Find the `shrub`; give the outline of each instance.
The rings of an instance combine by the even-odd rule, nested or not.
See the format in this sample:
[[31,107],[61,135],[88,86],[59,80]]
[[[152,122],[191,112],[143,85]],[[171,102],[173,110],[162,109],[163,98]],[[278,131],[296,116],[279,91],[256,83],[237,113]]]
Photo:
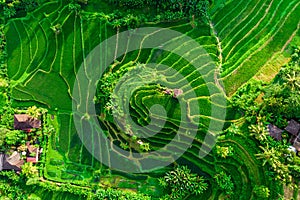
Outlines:
[[256,196],[261,199],[266,199],[270,196],[270,192],[269,188],[266,187],[262,185],[260,186],[255,186],[253,191]]
[[225,193],[229,195],[234,193],[233,192],[234,185],[231,179],[231,176],[226,174],[223,170],[222,172],[219,172],[221,173],[215,175],[214,178],[216,181],[219,187],[224,191],[225,191]]

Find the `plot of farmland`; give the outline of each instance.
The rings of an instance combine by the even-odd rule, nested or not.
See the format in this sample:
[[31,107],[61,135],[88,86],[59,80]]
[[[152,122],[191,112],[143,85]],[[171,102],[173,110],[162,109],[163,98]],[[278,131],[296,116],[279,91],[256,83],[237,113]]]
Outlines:
[[[115,66],[114,70],[119,70],[126,67],[130,62],[141,63],[154,63],[166,65],[180,73],[176,74],[171,71],[157,69],[157,74],[163,74],[166,78],[165,86],[173,89],[177,87],[182,88],[184,92],[182,98],[189,107],[185,116],[189,117],[190,123],[199,122],[195,125],[183,124],[185,132],[196,131],[197,135],[195,139],[183,134],[180,136],[193,140],[192,144],[178,161],[178,163],[189,164],[193,169],[209,178],[213,177],[217,169],[222,169],[232,176],[236,191],[245,194],[244,199],[251,199],[252,185],[272,185],[266,178],[265,169],[259,168],[255,155],[256,143],[241,136],[237,136],[224,140],[224,145],[232,145],[236,156],[225,159],[221,159],[212,152],[203,158],[199,159],[199,152],[205,148],[209,149],[210,145],[205,143],[205,137],[210,123],[225,123],[223,119],[211,118],[211,106],[219,107],[221,113],[216,116],[222,116],[225,107],[218,100],[222,92],[222,86],[217,84],[216,66],[221,64],[220,75],[224,83],[226,94],[231,94],[256,74],[263,65],[277,52],[281,52],[292,34],[296,31],[299,23],[300,2],[296,0],[287,1],[283,0],[257,0],[245,1],[231,1],[222,8],[214,12],[212,16],[212,28],[208,25],[200,25],[194,28],[189,21],[182,20],[178,23],[164,23],[156,24],[157,27],[166,27],[190,37],[206,50],[208,54],[198,55],[192,60],[205,60],[205,56],[209,57],[203,68],[195,68],[185,59],[171,52],[154,49],[141,49],[131,52],[127,52],[118,59],[119,63]],[[98,44],[118,33],[101,15],[88,19],[69,10],[66,4],[54,1],[45,4],[25,18],[10,21],[6,28],[6,33],[9,58],[8,63],[8,73],[13,87],[12,94],[18,105],[27,102],[34,102],[44,105],[51,111],[57,113],[57,121],[59,125],[59,131],[51,140],[51,155],[58,155],[56,160],[50,159],[46,166],[47,178],[59,181],[72,181],[91,180],[94,171],[103,167],[84,146],[76,130],[74,123],[74,114],[72,110],[72,92],[77,72],[86,57]],[[177,100],[160,92],[156,84],[148,84],[136,87],[129,102],[130,108],[130,115],[134,122],[143,126],[148,125],[153,119],[157,124],[167,121],[159,133],[146,139],[153,150],[166,146],[174,138],[179,127],[180,118],[182,113]],[[112,144],[128,143],[128,138],[120,133],[120,129],[112,121],[100,120],[103,128]],[[151,108],[155,103],[165,108],[167,115],[166,119],[162,117],[160,111],[154,111],[154,116],[150,119],[149,115]],[[203,198],[218,199],[222,192],[211,185],[209,192],[205,194]],[[185,54],[192,54],[198,50],[189,48],[188,44],[182,43],[177,49],[186,49]],[[157,127],[149,126],[143,134],[155,132]],[[182,146],[178,144],[170,147],[165,155]],[[190,88],[178,78],[178,74],[184,77],[188,81]],[[64,163],[59,172],[55,172],[55,166]],[[53,30],[56,25],[60,25],[61,29],[58,33]],[[127,84],[134,84],[136,80],[129,80]],[[129,149],[125,157],[135,150]],[[116,49],[108,45],[107,50]],[[137,178],[133,174],[132,179]],[[194,98],[192,93],[197,94]],[[145,168],[149,166],[140,166]]]

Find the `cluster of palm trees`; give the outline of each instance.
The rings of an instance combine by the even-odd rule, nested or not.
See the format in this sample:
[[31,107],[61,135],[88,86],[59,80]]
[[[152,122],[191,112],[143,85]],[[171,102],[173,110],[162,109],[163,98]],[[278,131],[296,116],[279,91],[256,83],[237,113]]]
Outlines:
[[18,10],[25,10],[26,12],[31,11],[38,6],[38,1],[34,0],[14,0],[10,1],[0,1],[0,9],[3,8],[3,13],[4,17],[9,18],[10,18],[16,15]]
[[249,124],[249,136],[254,137],[261,146],[261,152],[256,154],[258,159],[262,160],[262,165],[267,167],[268,170],[273,174],[275,179],[280,180],[286,183],[290,183],[297,175],[300,171],[300,169],[295,162],[298,158],[294,152],[288,151],[288,139],[283,135],[283,139],[279,141],[276,141],[271,138],[267,129],[267,124],[272,124],[280,128],[284,128],[287,124],[287,121],[291,119],[300,119],[300,53],[300,47],[294,47],[294,52],[292,53],[291,60],[287,65],[283,66],[278,74],[271,83],[266,83],[255,81],[248,82],[245,86],[238,90],[232,98],[232,102],[233,106],[240,110]]
[[198,174],[191,173],[191,170],[186,166],[178,166],[173,170],[167,173],[164,177],[160,178],[159,179],[159,184],[168,190],[171,194],[167,195],[168,199],[188,199],[192,195],[197,195],[201,194],[208,188],[208,184],[205,181],[203,177],[196,175]]
[[250,136],[254,136],[257,140],[261,142],[265,142],[267,140],[267,136],[269,135],[268,131],[266,127],[263,123],[264,122],[259,121],[257,124],[253,124],[249,126],[250,134]]
[[261,150],[262,148],[262,153],[260,153],[256,154],[257,158],[263,160],[262,166],[263,165],[264,166],[267,164],[269,164],[274,172],[276,172],[275,180],[280,180],[286,183],[291,183],[292,181],[292,177],[289,170],[289,165],[288,165],[282,160],[283,156],[284,156],[282,152],[277,149],[273,148],[275,147],[270,147],[267,145],[266,147],[260,146]]
[[262,110],[266,113],[273,113],[275,118],[279,119],[282,117],[290,119],[291,118],[300,118],[300,97],[299,99],[300,91],[300,65],[299,58],[300,52],[299,48],[295,47],[292,55],[292,59],[290,63],[284,66],[283,66],[275,80],[267,89]]
[[216,147],[216,151],[217,155],[223,158],[227,158],[228,156],[232,156],[233,154],[233,147],[231,146],[221,146],[217,145]]
[[275,142],[267,137],[269,133],[266,128],[266,123],[270,122],[279,127],[284,127],[288,119],[300,117],[300,70],[299,61],[296,59],[300,52],[299,48],[294,48],[294,51],[291,62],[283,67],[273,82],[265,89],[265,93],[262,104],[260,105],[259,116],[257,119],[257,123],[249,126],[250,135],[254,136],[261,144],[261,153],[256,154],[257,158],[262,160],[262,164],[263,166],[267,164],[271,167],[272,171],[276,172],[276,179],[281,180],[287,183],[291,183],[293,174],[293,172],[299,170],[295,166],[294,162],[296,155],[292,152],[287,152],[287,145],[285,140]]
[[173,20],[184,17],[196,17],[203,18],[203,19],[208,17],[208,13],[209,1],[207,0],[188,0],[190,1],[184,0],[157,0],[153,1],[147,0],[109,0],[109,3],[119,6],[123,7],[132,8],[152,7],[152,8],[156,9],[156,14],[158,15],[154,18],[156,19],[169,20]]
[[103,19],[111,25],[113,26],[113,28],[117,29],[118,32],[121,27],[127,27],[128,29],[132,29],[138,27],[142,20],[132,14],[127,14],[126,16],[122,17],[117,15],[113,13],[109,15],[102,15]]

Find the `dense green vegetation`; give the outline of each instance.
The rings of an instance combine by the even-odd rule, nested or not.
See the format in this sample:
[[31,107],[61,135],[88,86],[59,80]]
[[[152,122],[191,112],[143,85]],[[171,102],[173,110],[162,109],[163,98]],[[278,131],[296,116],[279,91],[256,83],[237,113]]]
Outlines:
[[[283,66],[278,74],[271,83],[265,83],[254,81],[247,83],[247,85],[240,89],[232,99],[233,101],[233,105],[242,110],[245,114],[245,118],[247,121],[250,136],[254,137],[261,145],[262,153],[257,154],[256,156],[263,161],[263,165],[269,165],[274,173],[275,178],[287,183],[288,184],[294,181],[296,183],[299,181],[297,175],[299,159],[294,152],[289,152],[288,150],[290,136],[286,134],[283,135],[283,141],[277,141],[270,137],[267,131],[266,125],[273,124],[283,129],[286,127],[288,121],[292,119],[299,119],[300,115],[299,111],[300,107],[299,94],[300,90],[299,86],[299,70],[300,70],[298,53],[300,48],[294,47],[291,61],[287,65]],[[258,101],[259,95],[262,100]]]
[[166,195],[165,198],[168,199],[168,198],[175,199],[188,199],[190,195],[199,194],[203,193],[207,188],[208,184],[204,182],[204,178],[191,173],[191,169],[190,171],[186,166],[181,166],[183,167],[178,167],[173,171],[168,172],[164,177],[159,180],[160,181],[160,185],[171,190],[171,196]]
[[[284,132],[282,141],[276,141],[268,135],[266,125],[273,124],[283,129],[291,118],[300,121],[300,48],[288,44],[300,45],[299,22],[300,2],[296,0],[287,1],[281,0],[266,1],[196,0],[192,1],[178,0],[154,1],[143,0],[69,1],[4,1],[0,3],[0,151],[7,151],[17,146],[24,146],[27,140],[40,140],[45,151],[37,166],[26,162],[20,175],[9,172],[0,172],[0,196],[12,199],[197,199],[283,199],[283,184],[293,185],[299,184],[300,158],[288,149],[290,136]],[[179,159],[163,168],[144,173],[127,173],[112,169],[97,160],[85,146],[73,123],[76,116],[72,109],[73,87],[79,68],[96,45],[117,34],[115,46],[107,46],[104,51],[117,53],[122,44],[117,43],[122,31],[151,26],[171,29],[191,38],[207,51],[193,57],[193,62],[202,62],[203,66],[197,67],[175,53],[156,48],[146,49],[138,43],[139,48],[115,58],[99,80],[94,101],[100,124],[111,144],[120,148],[112,150],[126,158],[137,152],[146,155],[167,145],[177,135],[193,142]],[[23,109],[32,116],[43,116],[44,128],[29,134],[13,129],[13,114]],[[253,78],[259,73],[268,75],[272,61],[280,54],[283,60],[275,66],[284,64],[270,83]],[[188,42],[178,45],[176,49],[190,56],[199,49],[192,49]],[[133,125],[129,123],[126,117],[131,118],[134,123],[147,128],[139,130],[141,134],[156,133],[150,137],[144,138],[137,134]],[[163,64],[179,73],[161,68],[150,71],[145,66],[150,63]],[[169,153],[181,148],[185,144],[175,143],[164,155],[152,159],[167,159]],[[207,133],[210,123],[225,125],[221,132]],[[213,146],[204,139],[208,135],[218,134],[217,144]],[[182,125],[182,105],[187,105],[187,123]],[[132,96],[126,101],[128,87],[120,87],[120,80],[132,88]],[[220,100],[220,96],[227,100],[226,119],[221,118],[226,109]],[[127,116],[121,104],[128,102],[130,112]],[[212,117],[211,107],[218,108],[217,118]],[[175,95],[175,89],[183,89],[183,94]],[[208,151],[205,157],[199,157],[200,151]],[[156,130],[162,122],[166,122],[157,134]],[[119,125],[114,121],[116,115],[121,119]],[[184,128],[184,133],[177,133],[180,127]],[[195,138],[187,134],[196,131]],[[155,34],[150,32],[143,39]],[[165,42],[162,46],[167,46],[172,43]],[[152,105],[160,105],[156,110]],[[148,126],[154,120],[154,125]],[[96,138],[90,139],[96,143]],[[173,40],[180,40],[181,36]]]

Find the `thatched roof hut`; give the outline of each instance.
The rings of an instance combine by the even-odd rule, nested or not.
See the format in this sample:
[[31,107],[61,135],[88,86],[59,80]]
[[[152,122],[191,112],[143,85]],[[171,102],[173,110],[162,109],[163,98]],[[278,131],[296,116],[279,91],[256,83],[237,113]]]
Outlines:
[[295,136],[297,136],[299,132],[300,128],[300,124],[296,121],[292,119],[292,121],[291,119],[288,123],[288,125],[285,129],[285,130]]
[[268,127],[268,129],[270,136],[279,141],[282,140],[282,134],[283,130],[280,129],[276,126],[272,124],[269,124]]
[[181,89],[174,89],[173,92],[174,92],[173,97],[176,98],[180,95],[183,94],[183,90]]

